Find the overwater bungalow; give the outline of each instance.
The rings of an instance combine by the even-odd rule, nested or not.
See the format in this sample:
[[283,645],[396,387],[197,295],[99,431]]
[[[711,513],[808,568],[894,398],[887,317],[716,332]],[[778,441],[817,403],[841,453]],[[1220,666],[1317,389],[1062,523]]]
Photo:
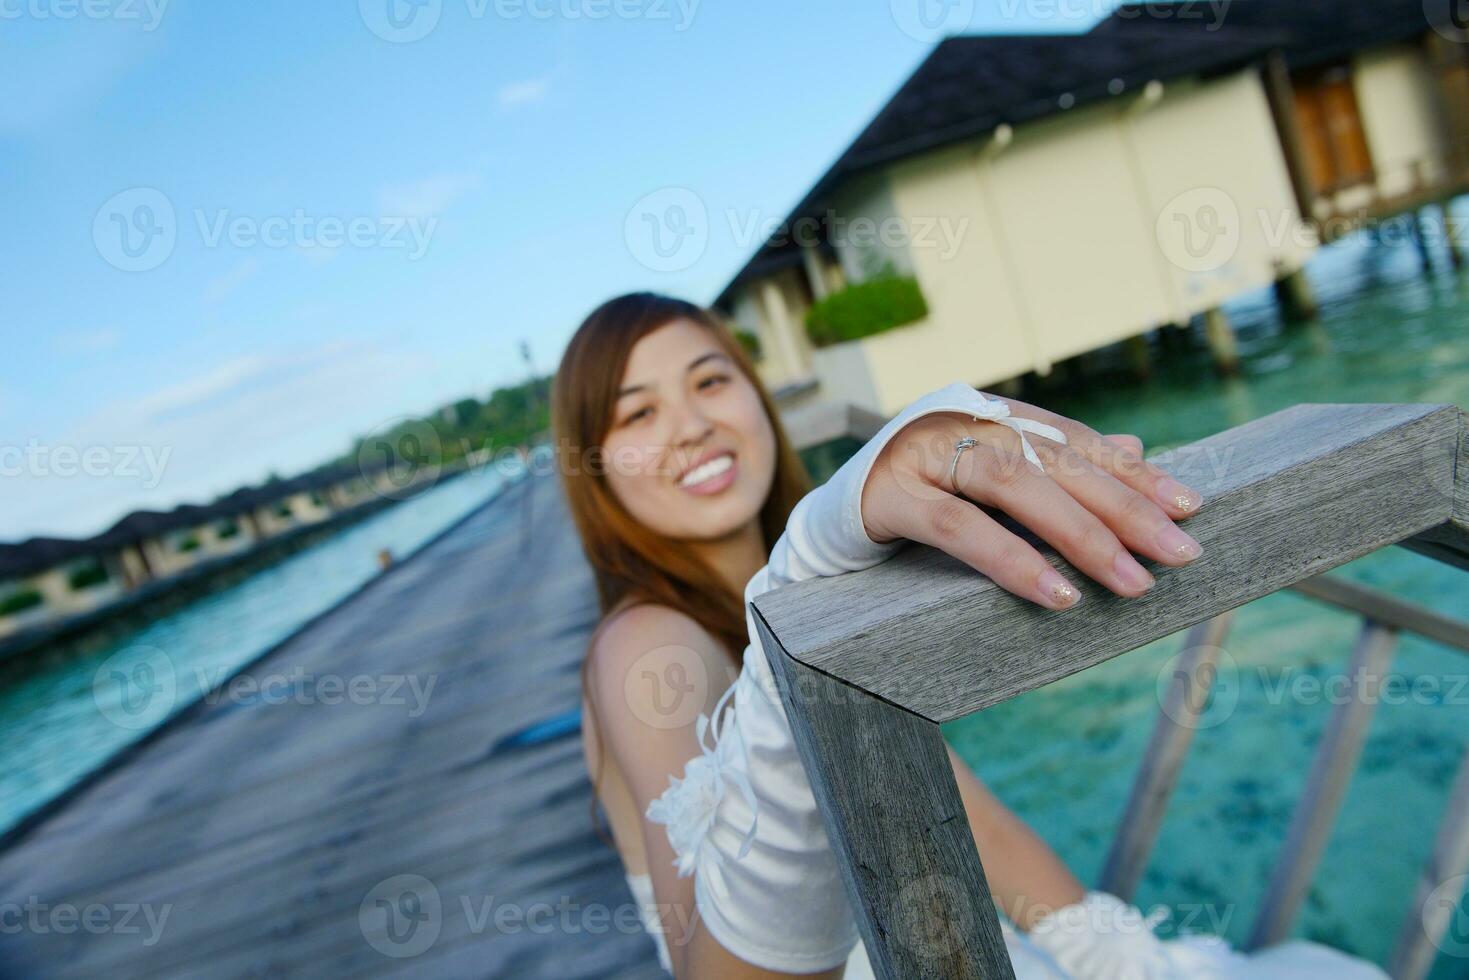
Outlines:
[[[1444,20],[1431,23],[1425,16],[1435,6],[1415,0],[1377,0],[1340,3],[1239,1],[1216,19],[1202,15],[1179,17],[1175,4],[1126,4],[1096,26],[1094,34],[1144,36],[1165,32],[1230,40],[1269,39],[1262,72],[1300,209],[1328,242],[1367,221],[1440,202],[1469,190],[1469,35],[1448,19],[1449,3],[1442,4]],[[1450,253],[1462,261],[1462,244]]]
[[979,386],[1002,386],[1029,373],[1044,376],[1065,359],[1121,342],[1145,350],[1144,333],[1201,318],[1217,363],[1226,372],[1235,366],[1233,335],[1221,304],[1243,293],[1274,284],[1296,314],[1310,315],[1313,303],[1301,270],[1322,243],[1368,221],[1445,199],[1469,187],[1463,162],[1469,98],[1469,45],[1450,42],[1451,27],[1430,24],[1417,0],[1290,3],[1237,0],[1211,15],[1199,4],[1123,8],[1086,36],[951,37],[938,46],[721,293],[715,303],[760,352],[762,373],[789,414],[844,403],[886,416],[956,374]]
[[341,464],[318,469],[287,480],[275,480],[256,487],[242,488],[207,505],[182,504],[170,511],[140,511],[129,514],[102,533],[87,539],[35,538],[16,544],[0,544],[0,640],[34,628],[44,628],[116,605],[140,590],[210,566],[220,567],[261,547],[370,505],[402,497],[401,487],[393,486],[393,494],[383,491],[384,468]]

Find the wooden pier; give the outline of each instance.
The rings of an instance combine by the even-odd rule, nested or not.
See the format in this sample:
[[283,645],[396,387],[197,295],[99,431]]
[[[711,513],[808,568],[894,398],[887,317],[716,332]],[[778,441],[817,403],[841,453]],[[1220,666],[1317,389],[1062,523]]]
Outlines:
[[[553,476],[536,476],[516,486],[243,669],[235,686],[303,676],[277,704],[247,694],[201,701],[104,767],[103,771],[0,840],[0,978],[383,977],[651,978],[662,976],[613,851],[595,837],[589,815],[590,792],[573,715],[579,706],[579,662],[596,615],[594,590]],[[350,697],[354,679],[372,698]]]

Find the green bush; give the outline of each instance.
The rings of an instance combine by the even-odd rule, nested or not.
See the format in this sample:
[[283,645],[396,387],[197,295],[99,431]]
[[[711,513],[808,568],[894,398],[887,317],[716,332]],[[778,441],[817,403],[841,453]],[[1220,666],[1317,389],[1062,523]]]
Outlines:
[[178,541],[176,547],[176,551],[180,553],[187,553],[199,549],[201,545],[199,539],[192,534]]
[[68,578],[69,587],[74,591],[80,591],[106,582],[109,576],[104,566],[99,561],[92,561],[87,564],[72,570]]
[[239,535],[240,529],[238,523],[232,520],[229,520],[217,525],[215,532],[217,539],[222,540],[229,540]]
[[763,352],[758,335],[748,331],[736,329],[732,331],[737,341],[752,361],[759,362],[763,357]]
[[916,280],[910,277],[886,276],[850,286],[829,296],[812,306],[806,315],[806,330],[811,342],[818,347],[855,340],[916,322],[928,315],[928,307]]
[[275,513],[278,517],[285,518],[290,518],[294,516],[294,512],[289,502],[278,504],[275,509]]
[[32,588],[12,593],[0,600],[0,616],[6,616],[21,612],[42,604],[43,598],[39,592]]

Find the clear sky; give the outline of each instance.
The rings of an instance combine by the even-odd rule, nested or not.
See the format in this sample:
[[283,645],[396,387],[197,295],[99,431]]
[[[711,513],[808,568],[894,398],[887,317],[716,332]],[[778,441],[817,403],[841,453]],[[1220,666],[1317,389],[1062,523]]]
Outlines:
[[549,372],[579,319],[605,297],[648,287],[710,302],[756,246],[758,222],[780,219],[930,50],[936,33],[1078,31],[1105,13],[1112,0],[291,0],[0,0],[0,309],[0,539],[95,533],[132,509],[202,501],[273,472],[289,475],[346,450],[355,434],[525,376],[518,343],[529,340],[538,372]]

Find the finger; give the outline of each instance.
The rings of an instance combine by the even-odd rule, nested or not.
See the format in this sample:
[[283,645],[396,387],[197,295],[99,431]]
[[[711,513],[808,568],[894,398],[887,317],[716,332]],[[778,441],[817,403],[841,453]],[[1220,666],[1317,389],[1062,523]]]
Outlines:
[[984,513],[971,502],[960,497],[946,494],[941,499],[925,500],[905,510],[898,533],[903,537],[937,548],[981,572],[1001,587],[1018,596],[1055,610],[1067,609],[1080,601],[1081,591],[1054,569],[1034,547]]
[[1141,456],[1144,451],[1143,441],[1137,436],[1130,434],[1107,434],[1103,438],[1124,448],[1131,449]]
[[[1202,494],[1178,481],[1165,470],[1147,461],[1140,450],[1107,441],[1093,429],[1078,421],[1020,401],[1000,398],[1011,406],[1012,414],[1041,421],[1060,429],[1067,437],[1067,444],[1101,469],[1159,503],[1175,519],[1192,515],[1204,504]],[[1037,436],[1032,441],[1034,445],[1052,442]]]
[[1069,446],[1053,446],[1037,451],[1052,479],[1076,501],[1106,524],[1129,550],[1172,566],[1186,565],[1199,557],[1203,550],[1200,543],[1178,526],[1159,504],[1088,461]]
[[1155,578],[1137,562],[1111,529],[1064,488],[1020,456],[1002,451],[972,451],[972,465],[959,467],[958,478],[962,492],[968,499],[1001,509],[1053,546],[1076,568],[1123,597],[1139,597],[1155,584]]

